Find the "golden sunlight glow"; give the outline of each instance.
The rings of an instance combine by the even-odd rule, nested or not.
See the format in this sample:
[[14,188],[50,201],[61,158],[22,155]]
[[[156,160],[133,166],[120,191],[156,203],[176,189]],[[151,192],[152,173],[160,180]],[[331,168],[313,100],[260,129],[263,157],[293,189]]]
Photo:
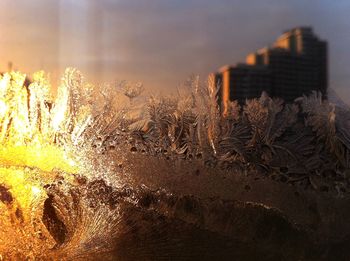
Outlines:
[[35,195],[39,194],[41,191],[41,189],[40,188],[36,186],[32,186],[32,193]]
[[[13,199],[8,202],[0,200],[0,208],[10,218],[12,212],[19,209],[23,220],[30,220],[36,204],[42,204],[47,197],[43,186],[53,181],[59,175],[68,180],[72,180],[72,174],[79,172],[80,161],[74,158],[71,150],[74,146],[70,142],[73,138],[64,137],[65,144],[57,142],[58,138],[68,132],[65,128],[70,118],[69,102],[70,86],[63,85],[59,91],[59,97],[54,104],[51,100],[49,80],[43,72],[39,72],[33,75],[32,83],[28,86],[25,85],[26,75],[16,72],[10,72],[0,76],[0,185],[8,191]],[[80,127],[76,129],[72,128],[71,132],[81,133],[81,123],[75,122]],[[86,122],[87,112],[81,117],[82,123]],[[74,140],[79,139],[76,134]]]
[[2,166],[31,167],[40,169],[40,170],[49,172],[58,169],[68,173],[76,173],[77,169],[74,165],[74,161],[68,159],[66,153],[59,148],[49,145],[50,146],[42,147],[38,146],[32,147],[19,146],[13,147],[6,147],[0,148],[0,162]]
[[7,106],[5,102],[1,100],[0,103],[0,117],[4,117],[5,113],[6,115],[7,110]]

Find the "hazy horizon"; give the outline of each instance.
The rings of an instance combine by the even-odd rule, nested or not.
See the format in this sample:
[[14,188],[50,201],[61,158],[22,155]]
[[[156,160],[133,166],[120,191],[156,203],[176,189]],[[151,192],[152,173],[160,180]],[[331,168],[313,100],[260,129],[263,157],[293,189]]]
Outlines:
[[190,74],[199,74],[203,80],[210,73],[225,65],[244,61],[247,54],[272,43],[284,30],[297,26],[312,26],[319,37],[329,42],[329,60],[330,76],[329,87],[335,90],[343,100],[350,104],[349,84],[350,80],[349,68],[350,24],[348,17],[350,10],[350,3],[344,0],[335,2],[328,0],[295,1],[259,0],[246,1],[238,0],[234,1],[184,0],[171,1],[157,0],[143,0],[136,3],[125,0],[116,1],[108,0],[95,1],[91,0],[60,0],[56,1],[36,0],[31,1],[17,0],[3,0],[0,4],[1,15],[0,22],[0,71],[6,70],[8,61],[13,61],[14,68],[30,73],[42,69],[51,73],[54,80],[62,73],[65,67],[73,66],[81,70],[90,82],[108,82],[119,80],[141,81],[148,87],[172,89],[186,80]]

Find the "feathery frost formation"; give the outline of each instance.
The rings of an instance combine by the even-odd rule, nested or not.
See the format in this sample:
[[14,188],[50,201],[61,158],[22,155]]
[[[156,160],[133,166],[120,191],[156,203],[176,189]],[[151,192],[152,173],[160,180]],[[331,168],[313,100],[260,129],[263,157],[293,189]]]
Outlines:
[[[130,192],[115,194],[115,189],[124,186],[118,175],[116,158],[126,157],[127,151],[120,150],[126,142],[133,152],[176,160],[200,161],[211,167],[225,170],[234,175],[238,172],[266,175],[273,179],[310,188],[319,191],[329,191],[340,197],[349,191],[350,173],[350,112],[321,99],[321,95],[317,93],[297,99],[293,104],[285,104],[281,99],[273,99],[264,94],[259,98],[249,100],[242,106],[235,101],[225,105],[226,111],[220,111],[217,99],[218,88],[212,78],[205,84],[200,84],[198,77],[193,77],[175,97],[162,97],[152,96],[144,101],[139,100],[143,90],[143,85],[123,82],[115,85],[102,85],[96,88],[86,82],[81,74],[76,69],[67,69],[55,100],[51,97],[49,80],[43,72],[36,73],[29,85],[25,85],[25,75],[17,72],[6,73],[0,77],[0,210],[2,214],[0,221],[0,253],[11,259],[19,259],[41,257],[45,258],[74,256],[82,258],[89,256],[89,251],[102,252],[110,247],[108,238],[116,235],[122,212],[116,198],[122,198]],[[133,198],[122,203],[126,206],[137,201]]]

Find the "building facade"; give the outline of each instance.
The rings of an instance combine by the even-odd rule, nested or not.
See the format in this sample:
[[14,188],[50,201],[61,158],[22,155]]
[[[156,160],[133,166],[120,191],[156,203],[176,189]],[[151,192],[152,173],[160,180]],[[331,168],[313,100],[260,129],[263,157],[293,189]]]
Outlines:
[[242,104],[248,99],[257,97],[261,95],[262,91],[266,91],[270,96],[283,98],[286,102],[290,102],[304,94],[309,94],[314,90],[321,91],[325,98],[327,94],[328,78],[327,42],[319,39],[313,32],[312,28],[308,27],[298,27],[287,31],[282,34],[271,47],[261,49],[248,55],[246,59],[246,63],[222,67],[215,75],[216,82],[221,86],[219,97],[219,101],[223,108],[228,101],[237,100]]

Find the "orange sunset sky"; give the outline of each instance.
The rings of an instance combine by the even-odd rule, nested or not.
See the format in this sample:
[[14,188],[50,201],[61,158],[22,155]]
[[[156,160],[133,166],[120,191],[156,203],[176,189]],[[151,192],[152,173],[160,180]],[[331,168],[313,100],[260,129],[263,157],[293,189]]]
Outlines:
[[6,71],[9,60],[13,62],[14,68],[29,73],[42,69],[51,73],[53,82],[57,82],[65,67],[74,66],[81,70],[90,82],[111,82],[117,80],[141,81],[147,86],[171,89],[184,82],[189,75],[198,74],[204,79],[211,72],[216,70],[223,65],[244,61],[246,54],[272,43],[281,32],[292,27],[303,25],[313,26],[316,34],[329,41],[330,55],[330,85],[346,102],[350,104],[350,21],[348,17],[350,10],[350,2],[345,0],[290,0],[217,0],[141,0],[137,1],[119,0],[0,0],[0,71]]

